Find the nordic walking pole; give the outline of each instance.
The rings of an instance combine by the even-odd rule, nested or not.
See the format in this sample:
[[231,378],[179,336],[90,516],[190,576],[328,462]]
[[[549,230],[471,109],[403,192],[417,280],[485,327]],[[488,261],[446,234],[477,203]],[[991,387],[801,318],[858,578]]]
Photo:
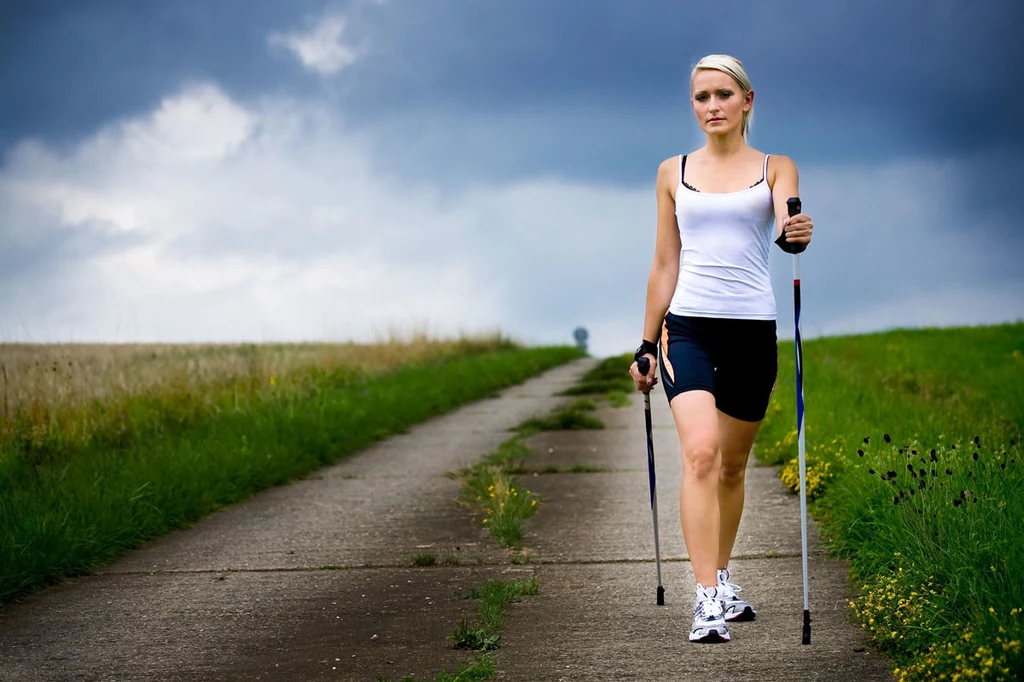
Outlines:
[[[654,450],[653,446],[650,395],[649,391],[644,391],[646,432],[647,440],[647,458],[649,474],[650,498],[653,519],[658,586],[656,600],[657,605],[665,605],[661,574],[656,485]],[[650,360],[646,357],[641,357],[637,362],[637,368],[640,374],[646,376],[650,368]]]
[[[804,606],[803,617],[802,644],[809,645],[811,638],[808,585],[807,511],[806,506],[806,470],[803,387],[803,362],[800,320],[801,300],[799,266],[799,252],[803,250],[804,245],[790,245],[793,255],[795,327],[795,355],[799,469],[803,584],[803,602]],[[797,196],[787,199],[788,216],[792,217],[800,213],[802,209],[801,201]]]

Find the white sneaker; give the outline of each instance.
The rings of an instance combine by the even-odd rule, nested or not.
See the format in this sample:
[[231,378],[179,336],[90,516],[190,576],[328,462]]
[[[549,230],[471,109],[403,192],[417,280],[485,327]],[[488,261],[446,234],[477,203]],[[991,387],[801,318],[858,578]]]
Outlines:
[[692,626],[689,638],[690,642],[713,643],[730,641],[729,631],[723,616],[722,604],[716,587],[705,588],[697,582]]
[[740,598],[737,594],[742,588],[730,582],[730,573],[728,568],[718,570],[717,581],[717,591],[718,597],[721,601],[725,620],[730,622],[751,621],[756,618],[756,611],[751,604]]

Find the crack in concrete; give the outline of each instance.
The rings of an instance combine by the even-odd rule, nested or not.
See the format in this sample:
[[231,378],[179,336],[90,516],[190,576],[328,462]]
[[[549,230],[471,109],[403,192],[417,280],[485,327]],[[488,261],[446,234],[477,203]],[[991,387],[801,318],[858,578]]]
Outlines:
[[[416,566],[409,563],[386,563],[350,565],[346,564],[315,566],[286,567],[185,569],[156,570],[146,571],[111,571],[93,574],[95,577],[175,575],[184,574],[279,573],[297,573],[322,571],[389,570],[400,569],[421,570],[459,568],[469,568],[523,566],[584,566],[650,564],[656,563],[654,558],[636,559],[559,559],[529,558],[524,560],[499,562],[485,560],[481,562],[463,563],[450,563],[440,562],[431,566]],[[732,556],[731,561],[786,559],[801,558],[801,552],[766,552]],[[689,563],[689,557],[669,557],[660,559],[662,563]],[[825,557],[827,552],[819,551],[810,551],[808,557]]]

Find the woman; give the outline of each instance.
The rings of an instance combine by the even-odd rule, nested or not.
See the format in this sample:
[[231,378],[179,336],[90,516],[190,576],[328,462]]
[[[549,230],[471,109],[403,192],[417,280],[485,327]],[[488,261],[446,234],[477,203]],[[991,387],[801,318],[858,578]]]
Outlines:
[[768,269],[768,255],[772,240],[788,251],[809,244],[813,225],[808,215],[788,216],[786,198],[799,196],[797,169],[789,157],[760,153],[746,144],[755,95],[740,61],[728,55],[708,55],[693,68],[690,84],[692,108],[707,144],[690,154],[671,157],[660,165],[656,184],[658,213],[655,255],[648,282],[643,341],[635,357],[649,356],[651,365],[647,376],[639,374],[636,362],[629,369],[639,391],[649,391],[656,383],[657,356],[662,358],[661,377],[679,435],[683,465],[680,505],[682,531],[697,583],[690,642],[718,642],[730,640],[726,621],[753,620],[757,610],[738,596],[739,586],[731,581],[728,564],[742,512],[747,459],[777,377],[776,306]]

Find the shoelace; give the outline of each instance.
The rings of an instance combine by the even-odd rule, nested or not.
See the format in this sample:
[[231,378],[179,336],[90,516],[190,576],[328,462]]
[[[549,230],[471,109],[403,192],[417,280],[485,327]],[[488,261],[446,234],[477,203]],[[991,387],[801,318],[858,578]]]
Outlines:
[[721,583],[718,583],[719,596],[728,596],[735,597],[738,593],[742,591],[741,587],[735,584],[728,582]]
[[717,619],[722,616],[723,610],[721,603],[717,598],[700,599],[697,603],[697,609],[702,620],[710,620]]

